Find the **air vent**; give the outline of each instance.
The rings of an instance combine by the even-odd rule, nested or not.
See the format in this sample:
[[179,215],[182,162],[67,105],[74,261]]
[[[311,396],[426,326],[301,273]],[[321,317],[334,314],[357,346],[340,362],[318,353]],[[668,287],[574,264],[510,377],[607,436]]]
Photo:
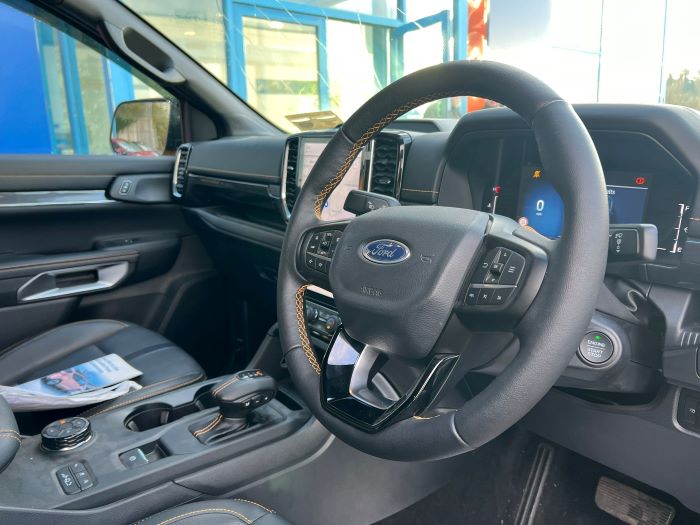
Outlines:
[[185,190],[187,175],[187,167],[191,149],[191,144],[183,144],[178,147],[176,155],[175,164],[172,181],[172,195],[177,198],[182,198]]
[[293,137],[287,142],[287,146],[285,172],[285,196],[284,196],[288,212],[291,213],[298,194],[299,189],[297,183],[297,170],[299,146],[299,141],[298,137]]
[[376,193],[396,197],[399,192],[400,183],[403,164],[404,138],[400,135],[392,134],[379,134],[374,140],[372,159],[370,191]]

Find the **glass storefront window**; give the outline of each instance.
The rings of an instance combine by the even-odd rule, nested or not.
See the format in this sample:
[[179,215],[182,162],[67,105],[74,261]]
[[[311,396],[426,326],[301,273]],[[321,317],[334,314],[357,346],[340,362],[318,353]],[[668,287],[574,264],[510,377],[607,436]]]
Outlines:
[[389,18],[396,18],[397,14],[397,0],[343,0],[330,2],[327,0],[309,0],[303,1],[291,0],[294,2],[312,6],[322,9],[330,8],[353,13],[358,13]]
[[242,24],[244,47],[246,85],[249,103],[264,114],[269,115],[273,122],[283,128],[290,126],[285,117],[290,114],[320,111],[320,83],[327,83],[327,79],[319,78],[319,62],[316,26],[247,17],[243,17]]
[[388,30],[349,22],[329,20],[327,24],[327,55],[332,58],[328,61],[328,70],[330,94],[330,110],[345,121],[363,103],[388,83],[388,70],[389,66],[386,53],[380,53],[388,44]]
[[[155,84],[131,73],[128,65],[96,43],[45,13],[35,16],[35,10],[18,2],[10,6],[0,2],[0,49],[5,50],[4,67],[0,71],[0,115],[4,125],[0,133],[0,153],[23,153],[77,155],[114,155],[110,136],[113,112],[119,103],[140,98],[173,98]],[[22,83],[13,82],[19,75],[23,79]]]

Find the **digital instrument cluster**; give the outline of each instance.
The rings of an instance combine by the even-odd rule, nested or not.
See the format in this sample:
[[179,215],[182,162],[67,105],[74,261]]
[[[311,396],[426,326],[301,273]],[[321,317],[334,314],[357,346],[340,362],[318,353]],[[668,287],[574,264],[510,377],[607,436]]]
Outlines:
[[[658,258],[675,257],[682,253],[687,233],[691,198],[694,194],[681,184],[662,183],[663,177],[650,173],[615,171],[605,171],[608,200],[609,221],[611,225],[628,224],[654,224],[658,230]],[[503,180],[501,184],[494,185],[487,197],[485,207],[487,211],[512,217],[522,226],[533,230],[549,238],[555,239],[561,236],[564,223],[564,202],[540,165],[528,164],[523,166],[520,173]]]

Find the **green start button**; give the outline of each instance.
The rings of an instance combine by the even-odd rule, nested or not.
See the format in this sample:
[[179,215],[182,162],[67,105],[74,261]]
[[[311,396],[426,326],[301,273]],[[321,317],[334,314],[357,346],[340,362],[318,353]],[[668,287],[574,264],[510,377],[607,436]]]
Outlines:
[[605,363],[612,357],[614,348],[613,342],[608,336],[601,332],[593,331],[586,334],[580,343],[578,352],[581,359],[590,364],[599,365]]

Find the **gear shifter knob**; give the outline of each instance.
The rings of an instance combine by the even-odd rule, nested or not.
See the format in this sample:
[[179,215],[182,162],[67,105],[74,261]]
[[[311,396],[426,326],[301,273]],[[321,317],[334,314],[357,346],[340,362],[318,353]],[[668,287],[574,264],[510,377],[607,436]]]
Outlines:
[[240,371],[214,386],[211,391],[212,398],[219,407],[224,419],[246,419],[248,414],[254,409],[269,402],[275,395],[277,389],[275,380],[260,369]]

